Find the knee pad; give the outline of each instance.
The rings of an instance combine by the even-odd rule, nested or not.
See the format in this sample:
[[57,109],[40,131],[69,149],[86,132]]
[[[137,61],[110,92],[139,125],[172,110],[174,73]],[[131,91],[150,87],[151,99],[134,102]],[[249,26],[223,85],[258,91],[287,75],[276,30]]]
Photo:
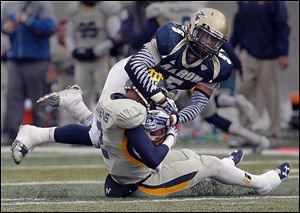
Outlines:
[[198,154],[193,151],[189,149],[185,149],[187,148],[181,150],[181,151],[187,158],[188,159],[194,158],[199,159],[200,157]]

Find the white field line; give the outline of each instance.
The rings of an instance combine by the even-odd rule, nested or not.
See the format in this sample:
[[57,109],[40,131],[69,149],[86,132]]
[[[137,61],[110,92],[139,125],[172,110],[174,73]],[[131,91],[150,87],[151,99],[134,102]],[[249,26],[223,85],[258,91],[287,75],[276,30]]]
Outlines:
[[2,167],[1,170],[37,170],[57,169],[86,169],[84,168],[93,169],[101,169],[105,168],[105,165],[103,164],[90,164],[86,165],[85,164],[81,165],[42,165],[34,166],[36,165],[26,166],[17,166],[11,167],[5,166],[7,167]]
[[[256,200],[259,201],[263,199],[299,199],[299,196],[248,196],[246,197],[228,197],[224,198],[216,197],[207,197],[191,198],[187,198],[177,199],[179,198],[171,199],[173,198],[165,199],[155,199],[141,200],[143,199],[132,200],[110,201],[106,200],[96,201],[80,201],[82,200],[74,201],[66,201],[58,202],[60,201],[46,202],[22,202],[6,203],[1,203],[1,206],[23,205],[51,205],[72,204],[91,204],[108,203],[106,202],[113,203],[149,203],[158,202],[156,203],[165,202],[176,202],[197,201],[202,201],[207,200],[216,201],[233,201],[248,200],[250,199],[252,203]],[[2,202],[2,198],[1,201]]]
[[89,181],[56,181],[32,182],[23,182],[5,183],[1,183],[1,187],[4,186],[20,186],[27,185],[25,186],[36,185],[57,185],[74,184],[104,184],[104,181],[96,180],[91,180]]
[[[79,155],[90,154],[101,155],[101,151],[100,150],[95,148],[82,146],[83,147],[62,146],[58,145],[56,146],[44,146],[36,147],[31,151],[36,154],[35,155],[39,153],[44,153],[51,154],[49,153],[58,154],[70,154],[74,155],[75,154]],[[208,154],[221,155],[225,155],[235,150],[236,149],[230,148],[189,148],[199,154]],[[299,152],[279,152],[275,150],[264,150],[261,155],[276,155],[276,156],[280,155],[299,156]],[[9,146],[1,146],[1,153],[11,154],[11,147]],[[247,148],[243,149],[243,150],[246,155],[251,153],[251,149]],[[175,147],[174,150],[182,149],[183,148],[179,148]]]
[[0,200],[5,202],[10,201],[23,201],[28,200],[33,201],[37,201],[42,200],[40,201],[44,201],[48,200],[45,198],[6,198],[8,199],[5,198]]
[[[104,184],[104,181],[96,180],[90,180],[88,181],[50,181],[32,182],[19,182],[5,183],[1,183],[1,187],[4,186],[20,186],[27,185],[25,186],[44,185],[57,185],[74,184]],[[291,175],[287,178],[290,179],[299,179],[299,175]]]
[[[1,170],[19,170],[26,169],[30,170],[41,169],[66,169],[71,168],[69,169],[76,168],[80,168],[78,169],[85,168],[92,168],[90,169],[97,168],[105,168],[105,165],[103,164],[83,164],[81,165],[37,165],[23,166],[19,166],[19,165],[11,167],[12,166],[5,166],[1,167]],[[278,165],[284,162],[288,162],[292,164],[300,163],[299,162],[298,160],[286,160],[282,159],[284,160],[279,160],[263,161],[257,160],[259,161],[252,161],[254,160],[248,161],[244,160],[244,161],[240,163],[243,165],[260,164],[267,163],[278,164]],[[292,167],[292,172],[299,172],[299,169],[293,168]]]

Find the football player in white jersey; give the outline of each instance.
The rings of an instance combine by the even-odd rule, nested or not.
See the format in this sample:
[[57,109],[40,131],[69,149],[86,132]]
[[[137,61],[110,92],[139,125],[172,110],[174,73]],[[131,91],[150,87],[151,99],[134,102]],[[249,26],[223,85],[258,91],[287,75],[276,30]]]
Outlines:
[[[147,110],[149,104],[133,84],[125,84],[125,93],[115,92],[111,94],[112,102],[98,110],[91,126],[71,125],[61,127],[41,128],[29,125],[21,126],[17,137],[12,146],[12,154],[16,163],[20,163],[29,150],[39,145],[50,142],[91,145],[101,149],[103,158],[108,174],[105,181],[104,188],[105,195],[109,197],[143,197],[154,196],[163,197],[173,195],[197,184],[206,178],[212,178],[222,183],[249,187],[254,189],[259,194],[268,194],[282,183],[287,177],[291,169],[290,163],[283,163],[273,170],[268,171],[260,175],[251,174],[236,167],[243,157],[243,152],[239,150],[233,152],[223,159],[208,155],[199,155],[188,149],[174,150],[170,149],[176,142],[177,131],[175,127],[157,126],[150,134],[140,123],[151,126],[153,117],[162,118],[168,116],[164,111],[154,110]],[[43,102],[62,107],[73,112],[78,119],[87,118],[93,114],[87,109],[82,100],[80,87],[74,86],[57,93],[52,93],[41,98],[39,102]],[[75,111],[79,105],[85,108],[87,117]],[[112,70],[116,75],[119,70]],[[112,79],[107,80],[113,84]]]
[[113,17],[121,11],[121,6],[119,2],[115,1],[77,1],[71,3],[67,9],[66,14],[66,19],[68,22],[68,30],[67,43],[75,60],[75,82],[82,88],[84,101],[90,108],[94,105],[97,99],[97,96],[101,94],[109,69],[108,64],[108,60],[111,48],[114,47],[115,37],[114,39],[114,30],[110,29],[115,27],[115,22]]

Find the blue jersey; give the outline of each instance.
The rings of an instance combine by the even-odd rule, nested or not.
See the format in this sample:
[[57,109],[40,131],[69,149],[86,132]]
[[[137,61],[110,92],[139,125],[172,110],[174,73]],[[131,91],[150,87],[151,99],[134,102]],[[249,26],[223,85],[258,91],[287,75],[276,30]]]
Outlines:
[[208,60],[205,60],[201,63],[195,66],[187,67],[185,63],[185,57],[187,49],[187,44],[184,26],[170,23],[165,25],[158,29],[155,35],[156,40],[159,53],[162,55],[162,59],[159,64],[155,66],[155,70],[163,74],[163,77],[167,80],[168,88],[173,89],[189,89],[193,87],[200,82],[207,83],[219,82],[227,79],[230,75],[231,69],[234,67],[224,51],[220,51],[218,55]]
[[[155,38],[148,43],[143,48],[130,58],[125,67],[127,73],[132,82],[138,89],[145,98],[150,98],[156,102],[162,100],[163,93],[161,88],[154,82],[164,80],[166,89],[190,89],[200,83],[205,84],[206,87],[213,89],[217,86],[219,82],[226,80],[230,75],[233,65],[223,49],[217,55],[205,60],[199,59],[189,64],[187,62],[187,53],[189,46],[186,34],[186,28],[182,25],[169,23],[159,28],[155,34]],[[201,113],[208,101],[209,95],[198,88],[192,95],[188,106],[181,110],[178,114],[176,123],[184,123],[193,119]]]

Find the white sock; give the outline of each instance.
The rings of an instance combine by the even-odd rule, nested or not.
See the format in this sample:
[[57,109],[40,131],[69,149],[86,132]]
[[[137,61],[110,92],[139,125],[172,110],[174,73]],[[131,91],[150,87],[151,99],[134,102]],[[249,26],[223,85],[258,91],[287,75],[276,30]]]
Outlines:
[[227,184],[243,186],[252,187],[250,188],[259,189],[265,187],[266,182],[265,181],[265,177],[261,175],[254,175],[244,171],[234,166],[229,165],[228,163],[223,163],[225,162],[221,160],[218,162],[214,163],[213,168],[213,173],[211,177],[223,183]]
[[29,126],[25,126],[24,130],[17,136],[19,137],[21,142],[22,142],[29,148],[31,148],[38,145],[51,142],[55,142],[54,137],[54,131],[56,127],[44,128],[28,125]]

